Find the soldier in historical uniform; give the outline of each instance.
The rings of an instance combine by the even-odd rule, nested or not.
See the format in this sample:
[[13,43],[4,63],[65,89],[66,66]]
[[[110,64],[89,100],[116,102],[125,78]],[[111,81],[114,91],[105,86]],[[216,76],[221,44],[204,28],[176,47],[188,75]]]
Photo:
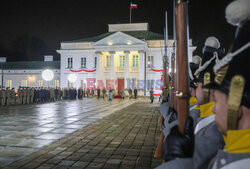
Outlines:
[[125,99],[126,95],[125,97],[125,90],[123,89],[121,93],[122,97],[122,99]]
[[58,101],[59,99],[58,100],[59,94],[59,92],[57,86],[54,90],[55,94],[55,100]]
[[16,95],[15,90],[13,87],[10,91],[11,97],[10,103],[11,102],[10,104],[14,105],[15,103],[16,105]]
[[18,104],[22,104],[23,100],[22,102],[22,90],[21,86],[19,86],[18,91]]
[[83,92],[83,96],[85,99],[86,90],[84,87]]
[[128,91],[129,95],[129,99],[133,98],[132,97],[132,89],[130,87]]
[[59,98],[58,97],[59,101],[62,100],[63,96],[63,89],[61,89],[60,87],[58,88]]
[[7,89],[6,87],[6,104],[8,107],[11,103],[11,94],[9,86]]
[[[196,78],[195,76],[193,82],[197,82],[197,87],[195,91],[195,95],[197,100],[197,105],[194,109],[199,109],[200,115],[198,119],[194,116],[186,122],[186,125],[184,131],[184,135],[180,134],[177,126],[171,130],[170,134],[166,138],[166,144],[164,144],[165,151],[164,155],[164,159],[168,162],[158,168],[173,169],[171,168],[186,169],[200,169],[207,168],[209,164],[211,159],[214,157],[218,150],[223,148],[224,142],[222,137],[218,130],[214,120],[215,116],[212,111],[212,108],[214,104],[213,91],[208,89],[204,89],[204,86],[209,84],[213,82],[213,67],[224,55],[220,47],[219,41],[214,37],[208,37],[204,45],[202,60],[200,68],[195,72]],[[193,140],[193,118],[197,123],[194,132],[194,150],[192,151]],[[192,116],[192,111],[190,111],[190,116]],[[191,154],[194,151],[193,155]]]
[[109,87],[108,95],[109,99],[109,101],[112,101],[113,96],[112,93],[113,89],[112,91],[111,87]]
[[29,87],[27,87],[27,104],[30,104],[31,92]]
[[98,100],[100,97],[100,88],[98,87],[97,92]]
[[94,97],[95,91],[93,87],[91,90],[91,96]]
[[152,104],[154,100],[153,90],[151,87],[150,94],[150,98]]
[[82,88],[80,88],[81,98],[82,100],[83,98],[84,92]]
[[87,97],[89,97],[90,90],[91,89],[87,88]]
[[104,100],[106,92],[105,88],[102,89],[103,98]]
[[30,89],[30,103],[34,104],[32,103],[34,103],[34,99],[35,91],[33,87]]
[[7,100],[6,96],[7,92],[6,94],[6,89],[3,88],[2,91],[2,106],[5,106],[6,104],[6,98]]
[[81,88],[78,88],[77,94],[78,96],[79,101],[81,98]]
[[246,169],[250,168],[250,141],[249,143],[250,135],[250,75],[249,71],[250,55],[250,15],[249,11],[250,7],[250,1],[244,0],[237,0],[228,5],[226,9],[226,17],[229,23],[238,26],[236,33],[236,36],[232,50],[232,53],[227,55],[224,59],[217,63],[214,69],[216,73],[214,88],[215,90],[215,104],[212,111],[216,114],[215,120],[220,132],[223,134],[225,141],[225,145],[224,150],[218,151],[216,158],[212,160],[209,168],[214,169],[235,168]]
[[23,88],[23,104],[27,104],[27,88]]
[[0,90],[0,105],[2,105],[3,92],[1,91],[3,91],[1,87]]
[[137,99],[137,92],[138,92],[136,88],[134,88],[134,98]]

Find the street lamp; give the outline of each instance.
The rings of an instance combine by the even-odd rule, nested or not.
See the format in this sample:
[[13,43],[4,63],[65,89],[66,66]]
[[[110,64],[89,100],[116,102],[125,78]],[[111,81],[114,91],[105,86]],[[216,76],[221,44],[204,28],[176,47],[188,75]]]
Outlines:
[[[53,71],[52,71],[48,69],[44,70],[42,73],[42,77],[45,81],[49,82],[50,81],[54,78],[54,74]],[[48,86],[49,88],[49,85]]]
[[74,74],[69,74],[68,77],[68,81],[72,83],[75,83],[77,79],[77,76]]

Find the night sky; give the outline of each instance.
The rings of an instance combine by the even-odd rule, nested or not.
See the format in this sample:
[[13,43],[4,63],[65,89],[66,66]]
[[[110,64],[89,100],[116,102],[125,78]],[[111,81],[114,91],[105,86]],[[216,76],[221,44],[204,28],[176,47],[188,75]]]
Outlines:
[[[90,37],[107,32],[108,28],[107,24],[122,23],[129,23],[129,0],[93,0],[89,1],[85,0],[0,0],[0,57],[7,57],[7,61],[30,60],[43,60],[43,55],[54,55],[55,59],[59,60],[59,54],[55,51],[60,48],[60,42],[64,41]],[[232,1],[227,0],[190,0],[189,5],[190,36],[193,40],[193,44],[199,47],[194,54],[199,54],[207,36],[217,36],[221,42],[221,45],[228,49],[231,44],[234,37],[235,28],[227,23],[224,16],[226,5]],[[169,34],[172,35],[172,0],[133,0],[133,3],[138,4],[138,9],[133,10],[132,22],[149,22],[151,32],[163,33],[165,21],[164,14],[167,9],[169,18]]]

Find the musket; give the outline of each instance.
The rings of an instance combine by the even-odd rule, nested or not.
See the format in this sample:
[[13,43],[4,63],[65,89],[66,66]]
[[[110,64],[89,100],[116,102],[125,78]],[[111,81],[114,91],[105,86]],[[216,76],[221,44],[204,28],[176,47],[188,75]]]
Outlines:
[[[165,25],[164,33],[165,39],[164,37],[165,43],[165,52],[163,58],[163,101],[160,109],[163,111],[159,118],[158,121],[161,125],[163,120],[163,115],[161,115],[166,113],[167,111],[168,113],[168,107],[169,107],[167,102],[168,90],[168,86],[169,78],[167,74],[168,70],[167,60],[168,60],[167,56],[168,38],[168,26],[167,21],[168,23],[167,16],[167,10],[165,13],[166,23],[165,21],[166,27]],[[159,141],[158,142],[156,150],[154,154],[154,158],[161,158],[163,153],[162,150],[162,144],[165,137],[165,136],[162,130]],[[165,110],[162,110],[163,109]]]
[[175,99],[175,95],[174,95],[176,88],[175,81],[176,83],[175,76],[175,68],[176,70],[175,66],[176,62],[175,64],[176,58],[175,60],[176,54],[176,30],[175,13],[176,4],[175,0],[173,0],[173,43],[172,47],[173,49],[171,57],[171,80],[170,84],[171,86],[170,103],[170,107],[173,109],[177,108],[176,107],[175,103],[176,103]]
[[177,82],[177,89],[175,90],[179,91],[176,93],[177,101],[178,123],[178,127],[180,132],[183,133],[185,124],[188,114],[189,101],[188,103],[189,96],[188,91],[189,93],[188,86],[189,88],[188,82],[189,78],[188,73],[188,52],[187,25],[187,19],[186,15],[187,9],[186,2],[183,0],[178,0],[176,10],[176,36],[177,42],[176,49],[177,47],[176,56]]
[[165,13],[165,29],[164,33],[165,37],[164,40],[165,38],[165,53],[163,59],[163,102],[167,102],[168,88],[169,76],[167,75],[168,69],[167,61],[168,59],[167,55],[168,41],[168,26],[167,11]]

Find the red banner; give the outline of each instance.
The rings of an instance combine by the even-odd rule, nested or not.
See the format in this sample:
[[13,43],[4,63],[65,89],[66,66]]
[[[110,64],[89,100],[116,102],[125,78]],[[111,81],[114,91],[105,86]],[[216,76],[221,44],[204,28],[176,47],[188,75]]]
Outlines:
[[90,70],[84,69],[76,70],[70,69],[70,71],[76,73],[84,71],[85,72],[95,72],[97,70],[95,69]]
[[162,69],[155,69],[151,68],[150,70],[156,72],[162,72],[164,70]]

